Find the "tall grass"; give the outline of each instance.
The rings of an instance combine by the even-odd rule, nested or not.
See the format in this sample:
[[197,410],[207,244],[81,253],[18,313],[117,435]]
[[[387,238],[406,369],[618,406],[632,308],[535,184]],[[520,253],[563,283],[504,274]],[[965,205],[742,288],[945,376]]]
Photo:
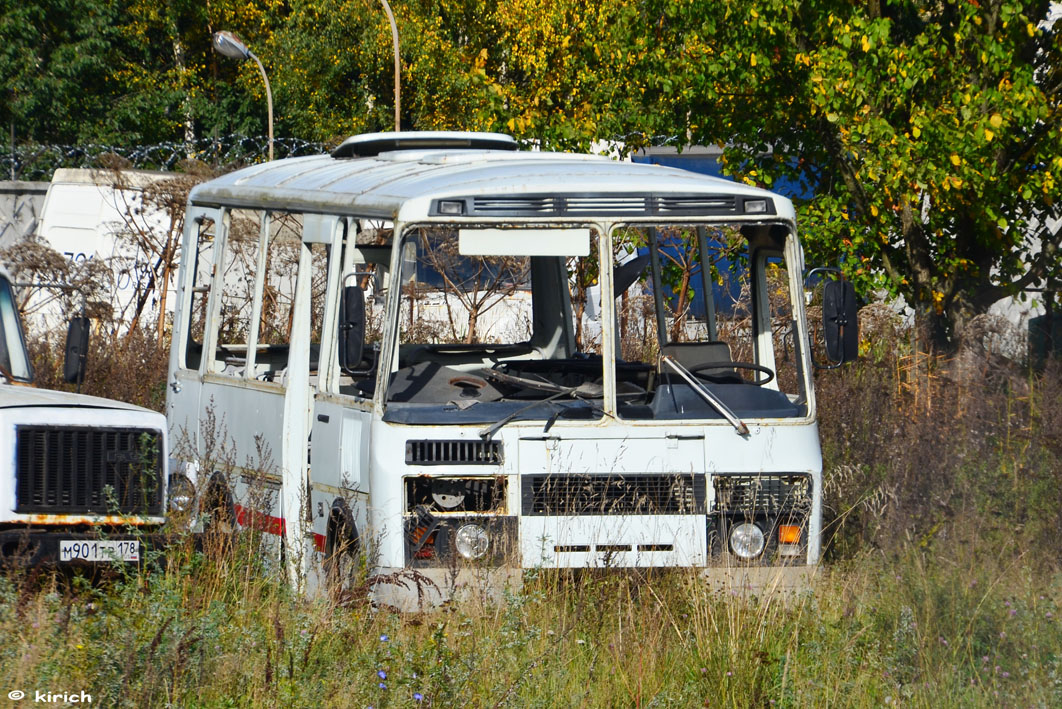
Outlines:
[[543,574],[495,606],[458,605],[435,613],[408,616],[298,597],[240,553],[219,562],[187,551],[168,568],[95,585],[31,581],[9,574],[0,585],[0,688],[91,693],[97,705],[136,706],[654,706],[880,706],[890,704],[933,706],[1057,706],[1062,700],[1062,631],[1057,583],[1046,585],[1005,548],[989,559],[959,545],[931,545],[889,558],[872,552],[826,568],[809,595],[759,600],[742,595],[707,593],[696,575],[688,571],[561,578]]
[[827,557],[809,593],[760,599],[741,593],[712,593],[691,570],[559,574],[543,571],[529,574],[522,588],[492,605],[461,603],[419,616],[393,613],[357,600],[342,605],[291,593],[252,535],[242,535],[228,551],[202,553],[188,540],[142,570],[120,572],[104,583],[10,570],[0,580],[0,696],[11,690],[91,693],[96,706],[540,706],[698,706],[751,707],[859,706],[1062,706],[1062,540],[1058,533],[1062,515],[1062,383],[1057,365],[1038,375],[981,360],[953,360],[909,354],[901,342],[818,379],[830,540]]

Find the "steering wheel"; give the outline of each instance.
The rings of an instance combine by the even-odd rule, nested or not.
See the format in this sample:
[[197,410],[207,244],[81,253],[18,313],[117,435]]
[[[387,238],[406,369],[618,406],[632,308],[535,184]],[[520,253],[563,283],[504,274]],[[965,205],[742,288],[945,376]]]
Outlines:
[[775,373],[770,369],[759,364],[743,362],[710,362],[701,364],[688,368],[689,372],[700,378],[719,383],[718,378],[728,376],[722,373],[713,375],[700,373],[707,370],[745,369],[765,374],[765,378],[752,381],[747,383],[758,386],[763,386],[774,379]]

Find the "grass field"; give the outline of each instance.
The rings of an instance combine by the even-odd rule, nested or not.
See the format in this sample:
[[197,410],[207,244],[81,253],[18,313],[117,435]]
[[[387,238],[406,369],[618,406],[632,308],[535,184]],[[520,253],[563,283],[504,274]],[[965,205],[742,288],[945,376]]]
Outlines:
[[459,604],[428,614],[402,615],[372,608],[358,596],[344,605],[292,595],[246,536],[227,554],[205,556],[187,547],[174,550],[167,566],[98,584],[11,571],[0,580],[0,696],[21,689],[31,704],[35,691],[91,693],[94,706],[437,706],[599,707],[636,706],[818,707],[823,706],[1062,706],[1062,381],[1058,367],[1036,375],[979,359],[963,362],[904,354],[901,348],[885,348],[844,371],[819,375],[828,535],[827,558],[808,594],[758,599],[734,593],[709,593],[692,572],[530,574],[521,590],[493,605]]

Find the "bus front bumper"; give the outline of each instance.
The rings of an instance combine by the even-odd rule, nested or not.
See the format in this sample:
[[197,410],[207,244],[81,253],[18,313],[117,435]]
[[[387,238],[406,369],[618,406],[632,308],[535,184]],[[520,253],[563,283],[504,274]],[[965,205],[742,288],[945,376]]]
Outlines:
[[819,567],[806,565],[778,566],[750,566],[740,566],[674,569],[568,569],[546,568],[524,569],[508,567],[482,568],[477,567],[455,568],[378,568],[372,582],[372,599],[374,604],[401,612],[423,612],[451,603],[496,604],[504,601],[507,593],[519,593],[525,582],[525,575],[600,573],[689,573],[698,575],[703,582],[705,593],[742,597],[788,596],[810,592]]

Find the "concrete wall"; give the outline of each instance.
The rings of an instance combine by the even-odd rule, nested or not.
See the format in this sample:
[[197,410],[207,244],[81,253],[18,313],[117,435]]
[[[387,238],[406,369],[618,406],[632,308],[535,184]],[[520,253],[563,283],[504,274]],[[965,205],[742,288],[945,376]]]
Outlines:
[[4,248],[28,236],[34,232],[39,221],[49,183],[43,182],[0,181],[0,248]]

